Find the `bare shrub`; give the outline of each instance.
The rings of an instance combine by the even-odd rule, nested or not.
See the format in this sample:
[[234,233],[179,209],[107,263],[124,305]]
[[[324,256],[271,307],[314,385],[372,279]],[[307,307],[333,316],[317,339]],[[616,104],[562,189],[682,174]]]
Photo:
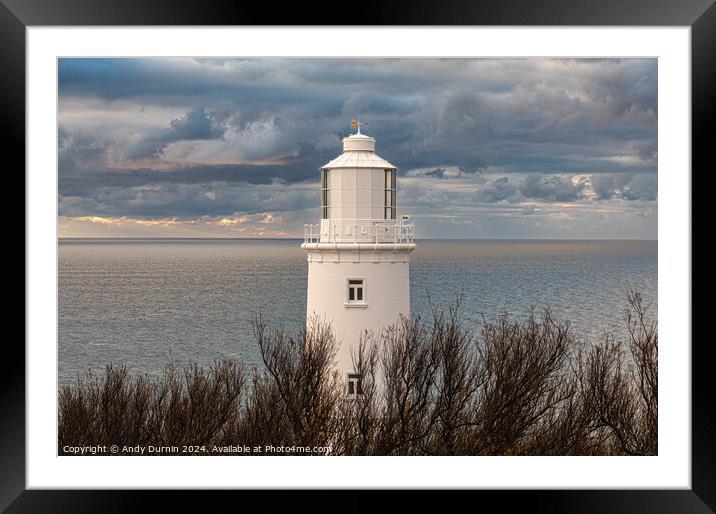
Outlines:
[[204,445],[223,440],[223,431],[239,413],[245,383],[243,370],[235,363],[228,361],[214,362],[207,370],[195,365],[185,369],[180,375],[173,366],[167,366],[163,380],[152,380],[144,376],[130,377],[126,367],[107,366],[103,379],[89,374],[75,384],[61,387],[59,397],[59,442],[60,454],[64,446],[115,445],[121,446],[150,445],[161,446],[184,445]]
[[433,400],[437,366],[436,352],[426,328],[418,315],[414,320],[403,317],[394,325],[383,330],[380,359],[384,388],[382,399],[384,404],[379,429],[377,452],[386,455],[408,455],[418,453],[421,442],[428,436],[434,421],[431,410]]
[[157,427],[161,439],[175,445],[205,445],[224,441],[224,430],[239,414],[245,383],[245,376],[243,370],[231,361],[221,361],[211,365],[207,372],[197,365],[186,368],[179,374],[172,368],[168,369],[165,382],[159,388],[161,393],[159,397],[164,401],[157,402],[155,411],[161,421]]
[[649,320],[650,306],[644,304],[642,294],[631,288],[626,294],[631,308],[625,311],[625,319],[629,334],[629,347],[636,369],[635,379],[639,393],[636,447],[639,454],[657,455],[658,451],[658,328],[656,319]]
[[447,317],[444,312],[434,307],[431,337],[437,365],[437,376],[435,380],[435,394],[432,431],[430,440],[425,449],[427,453],[437,455],[451,455],[468,453],[474,429],[477,424],[475,398],[478,391],[486,383],[486,374],[484,368],[479,366],[478,354],[473,335],[462,327],[459,314],[461,297],[448,307]]
[[648,306],[644,305],[642,296],[634,290],[628,290],[627,295],[629,306],[624,314],[629,338],[628,345],[629,355],[624,351],[624,343],[608,338],[604,343],[594,346],[583,360],[579,375],[584,406],[592,413],[594,429],[606,432],[611,453],[627,455],[656,455],[658,451],[658,334],[656,321],[648,321]]
[[572,383],[567,372],[569,356],[575,342],[569,330],[569,325],[556,323],[550,311],[546,309],[539,321],[532,310],[525,323],[511,323],[506,315],[501,316],[497,323],[485,323],[482,332],[482,343],[479,347],[481,371],[484,375],[484,384],[478,392],[477,407],[477,429],[474,441],[476,454],[504,454],[533,452],[537,450],[533,445],[524,445],[529,439],[535,440],[549,418],[556,415],[558,410],[573,393]]
[[612,336],[593,346],[577,341],[568,324],[557,321],[548,309],[537,316],[533,310],[521,323],[503,315],[493,322],[485,321],[478,336],[461,324],[459,299],[445,311],[433,307],[432,319],[402,318],[378,335],[366,332],[352,355],[355,372],[361,376],[361,394],[348,398],[334,366],[339,343],[329,325],[315,318],[296,338],[271,328],[259,317],[253,327],[265,368],[248,375],[240,365],[222,360],[204,369],[196,364],[182,369],[169,365],[160,379],[131,375],[125,367],[107,366],[103,376],[87,375],[59,390],[59,447],[102,445],[208,446],[219,445],[330,447],[332,455],[654,455],[658,450],[658,327],[639,293],[629,289],[625,314],[626,340],[618,343]]
[[271,384],[262,386],[276,389],[271,395],[278,399],[277,407],[282,411],[289,423],[291,431],[289,442],[304,446],[327,445],[337,426],[337,407],[342,398],[337,376],[334,370],[334,359],[339,346],[330,326],[314,317],[309,327],[301,332],[299,338],[295,339],[281,331],[269,331],[266,324],[260,317],[254,321],[254,332]]

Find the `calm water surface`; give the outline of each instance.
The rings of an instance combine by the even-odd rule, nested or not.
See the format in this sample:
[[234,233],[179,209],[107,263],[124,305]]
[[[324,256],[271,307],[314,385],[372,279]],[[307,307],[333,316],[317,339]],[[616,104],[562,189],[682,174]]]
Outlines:
[[[59,245],[59,381],[65,382],[90,369],[101,370],[107,362],[122,363],[142,373],[158,374],[168,361],[208,363],[214,359],[228,357],[258,366],[261,360],[252,334],[251,319],[255,313],[261,313],[275,326],[297,331],[305,321],[307,264],[299,240],[62,240]],[[419,240],[411,262],[411,301],[413,312],[429,313],[428,295],[437,305],[446,305],[463,291],[463,314],[468,325],[479,329],[483,315],[492,320],[503,310],[522,318],[533,304],[539,309],[549,305],[560,319],[569,319],[576,335],[587,343],[602,337],[605,331],[623,334],[622,312],[625,306],[624,293],[628,284],[640,289],[656,311],[657,281],[657,241],[543,241]]]

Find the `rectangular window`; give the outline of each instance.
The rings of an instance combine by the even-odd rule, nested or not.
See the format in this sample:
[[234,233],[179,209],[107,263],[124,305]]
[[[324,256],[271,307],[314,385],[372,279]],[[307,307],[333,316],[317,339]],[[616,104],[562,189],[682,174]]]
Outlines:
[[385,189],[396,189],[396,171],[394,170],[385,170]]
[[348,303],[363,303],[365,298],[364,289],[365,285],[363,279],[348,279]]
[[385,170],[384,193],[384,214],[385,219],[396,219],[396,170]]
[[361,376],[358,374],[348,374],[347,385],[347,393],[349,397],[355,397],[363,394],[361,380]]
[[329,219],[330,209],[329,203],[330,187],[330,179],[329,170],[321,170],[321,197],[322,219]]

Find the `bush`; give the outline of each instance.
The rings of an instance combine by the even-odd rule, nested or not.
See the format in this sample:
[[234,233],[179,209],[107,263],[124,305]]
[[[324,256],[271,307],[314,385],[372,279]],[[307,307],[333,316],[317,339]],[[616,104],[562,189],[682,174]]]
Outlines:
[[195,365],[180,371],[170,364],[160,379],[131,376],[125,367],[107,366],[103,378],[89,374],[61,388],[59,396],[59,454],[67,446],[153,446],[163,449],[152,454],[226,454],[225,447],[249,447],[251,455],[279,453],[271,447],[305,447],[311,454],[352,455],[655,455],[658,450],[658,338],[656,321],[649,321],[649,310],[638,292],[630,290],[625,318],[627,341],[616,343],[612,337],[586,348],[576,340],[568,324],[557,321],[548,309],[537,316],[533,310],[523,322],[512,321],[505,313],[495,322],[485,321],[479,336],[461,326],[459,300],[444,312],[434,308],[429,324],[419,316],[401,319],[378,335],[366,333],[353,356],[356,371],[361,375],[362,396],[346,399],[343,385],[332,365],[338,345],[330,326],[316,319],[296,337],[270,329],[260,317],[254,321],[254,331],[266,369],[249,373],[240,365],[230,361],[215,362],[206,369]]

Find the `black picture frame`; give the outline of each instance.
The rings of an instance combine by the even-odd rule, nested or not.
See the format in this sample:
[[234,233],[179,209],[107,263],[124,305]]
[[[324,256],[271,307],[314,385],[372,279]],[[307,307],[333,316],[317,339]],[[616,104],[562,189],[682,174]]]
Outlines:
[[[340,7],[295,2],[270,5],[253,2],[98,0],[0,0],[0,128],[6,156],[18,171],[25,167],[25,28],[33,25],[206,25],[305,24],[406,25],[552,25],[691,26],[692,43],[692,169],[701,168],[704,176],[716,169],[707,125],[715,119],[714,96],[716,89],[716,7],[713,0],[553,0],[536,3],[517,0],[462,2],[458,0],[426,1],[366,1],[349,17],[341,13]],[[450,503],[487,507],[488,503],[498,502],[501,510],[518,507],[539,512],[668,512],[689,513],[712,512],[716,509],[716,425],[713,414],[714,392],[708,339],[692,344],[692,489],[688,490],[482,491],[451,493]],[[123,512],[151,510],[151,502],[158,502],[163,510],[207,507],[207,492],[187,491],[131,491],[25,490],[25,352],[19,341],[7,336],[4,351],[8,364],[0,375],[0,507],[8,512]],[[305,502],[315,510],[317,503],[336,509],[336,501],[352,512],[373,505],[372,492],[351,491],[341,500],[328,499],[325,492],[305,491],[298,493],[272,492],[272,511],[278,501]],[[234,502],[239,494],[244,508],[259,500],[256,492],[215,491],[211,494]],[[423,491],[401,497],[404,509],[427,505]],[[698,187],[691,203],[696,206],[708,188]],[[319,17],[317,11],[332,15],[332,20]],[[694,312],[705,309],[706,305],[694,304]]]

